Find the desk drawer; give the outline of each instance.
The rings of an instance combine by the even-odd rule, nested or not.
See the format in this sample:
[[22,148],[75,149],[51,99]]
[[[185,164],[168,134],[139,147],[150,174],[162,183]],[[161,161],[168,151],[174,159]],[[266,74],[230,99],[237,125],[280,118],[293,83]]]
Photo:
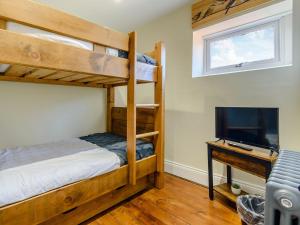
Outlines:
[[213,150],[212,153],[212,158],[217,161],[227,164],[231,166],[245,171],[246,172],[256,175],[260,177],[265,178],[266,174],[266,168],[264,164],[253,158],[246,158],[243,154],[243,156],[234,155]]

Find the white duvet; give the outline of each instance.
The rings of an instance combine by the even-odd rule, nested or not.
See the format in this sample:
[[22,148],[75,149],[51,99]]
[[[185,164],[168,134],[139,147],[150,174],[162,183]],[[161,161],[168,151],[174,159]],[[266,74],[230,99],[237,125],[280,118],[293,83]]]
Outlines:
[[[70,140],[47,144],[21,148],[4,149],[0,150],[0,164],[2,161],[2,167],[0,167],[0,206],[11,204],[49,191],[72,183],[97,176],[114,170],[120,167],[120,160],[117,155],[105,149],[79,139],[70,139]],[[30,162],[29,158],[32,158],[32,162]],[[31,155],[36,157],[29,157]],[[18,165],[15,165],[17,161]]]

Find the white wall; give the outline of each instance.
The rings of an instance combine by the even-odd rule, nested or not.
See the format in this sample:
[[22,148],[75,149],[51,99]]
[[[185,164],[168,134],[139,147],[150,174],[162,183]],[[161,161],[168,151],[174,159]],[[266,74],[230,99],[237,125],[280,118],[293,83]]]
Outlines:
[[[175,12],[150,23],[138,29],[138,39],[141,52],[151,50],[155,42],[159,40],[164,40],[167,48],[167,71],[166,94],[166,159],[198,170],[207,171],[207,156],[205,142],[214,139],[214,112],[215,106],[243,106],[280,107],[280,141],[282,148],[295,149],[300,150],[300,102],[300,70],[299,66],[300,50],[300,35],[298,22],[294,23],[294,66],[290,67],[240,73],[223,76],[192,78],[192,47],[191,6],[188,5]],[[234,177],[251,183],[263,185],[264,181],[234,170]],[[138,101],[144,103],[153,100],[147,94],[149,90],[144,88],[140,90],[141,96]],[[300,21],[300,1],[294,1],[294,21]],[[220,174],[224,174],[224,168],[220,163],[215,166],[216,171]]]
[[96,132],[105,131],[105,126],[106,94],[105,89],[60,86],[50,85],[31,84],[7,82],[0,82],[0,101],[1,105],[0,128],[0,148],[12,146],[27,145],[36,144],[89,134]]

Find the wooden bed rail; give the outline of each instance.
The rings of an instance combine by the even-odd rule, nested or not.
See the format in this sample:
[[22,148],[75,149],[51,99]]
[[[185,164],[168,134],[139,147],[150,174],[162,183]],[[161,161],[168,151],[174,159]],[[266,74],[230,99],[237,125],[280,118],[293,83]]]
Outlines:
[[129,49],[129,38],[128,34],[121,33],[95,24],[82,19],[57,10],[42,4],[29,0],[0,0],[0,18],[5,20],[12,21],[45,30],[59,34],[86,41],[105,46],[128,51]]

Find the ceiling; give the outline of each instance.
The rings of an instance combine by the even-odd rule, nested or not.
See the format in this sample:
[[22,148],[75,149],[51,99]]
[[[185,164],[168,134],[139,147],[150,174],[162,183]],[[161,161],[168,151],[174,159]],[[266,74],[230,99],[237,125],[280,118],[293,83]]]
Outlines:
[[131,31],[154,19],[166,14],[188,3],[192,3],[194,0],[35,0],[80,17],[96,23],[107,26],[120,31],[127,32]]

